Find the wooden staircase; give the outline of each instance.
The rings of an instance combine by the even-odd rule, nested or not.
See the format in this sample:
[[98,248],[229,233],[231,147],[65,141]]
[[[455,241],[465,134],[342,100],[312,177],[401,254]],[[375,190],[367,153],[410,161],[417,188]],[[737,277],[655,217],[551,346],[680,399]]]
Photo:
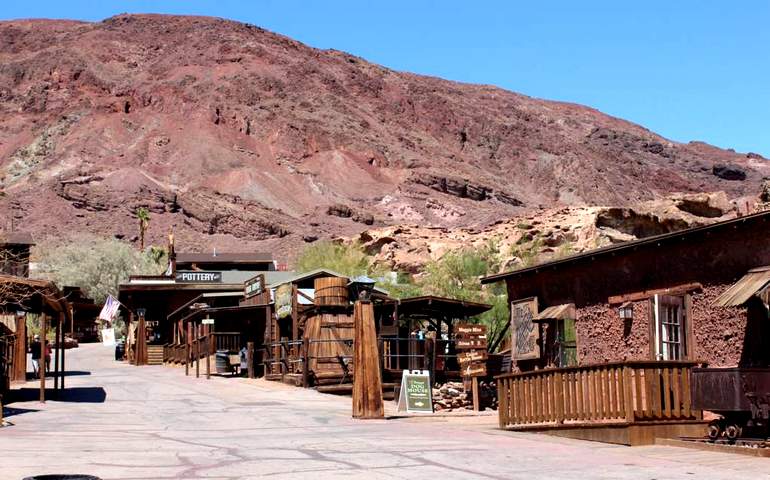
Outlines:
[[162,345],[147,345],[147,365],[163,365],[163,354],[164,350]]

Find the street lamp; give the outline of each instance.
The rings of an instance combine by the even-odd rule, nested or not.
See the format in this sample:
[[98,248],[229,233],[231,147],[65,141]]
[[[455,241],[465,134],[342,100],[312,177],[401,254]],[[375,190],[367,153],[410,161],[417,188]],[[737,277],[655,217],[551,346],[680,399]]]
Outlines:
[[359,300],[367,302],[370,301],[372,291],[373,291],[376,281],[365,275],[362,275],[351,279],[348,285],[350,295],[353,300]]

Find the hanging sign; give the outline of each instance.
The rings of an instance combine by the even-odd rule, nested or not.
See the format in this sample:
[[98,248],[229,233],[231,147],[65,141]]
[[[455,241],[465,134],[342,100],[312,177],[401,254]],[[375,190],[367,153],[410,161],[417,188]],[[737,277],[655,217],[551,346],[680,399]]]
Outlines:
[[215,322],[213,318],[204,318],[201,323],[204,325],[213,325]]
[[244,294],[245,298],[250,298],[258,295],[263,293],[265,280],[264,279],[264,275],[260,274],[246,281],[244,285]]
[[278,319],[284,318],[290,316],[292,313],[292,284],[286,283],[277,287],[275,293],[275,303],[276,315]]
[[195,283],[199,284],[206,283],[222,283],[222,272],[204,271],[177,271],[175,277],[176,283]]
[[539,342],[540,332],[537,323],[532,321],[537,312],[538,308],[537,299],[533,297],[527,299],[511,302],[512,355],[512,360],[524,360],[540,358],[540,349]]
[[402,375],[401,387],[399,396],[398,411],[405,411],[408,413],[433,413],[432,390],[429,373],[427,370],[403,370]]

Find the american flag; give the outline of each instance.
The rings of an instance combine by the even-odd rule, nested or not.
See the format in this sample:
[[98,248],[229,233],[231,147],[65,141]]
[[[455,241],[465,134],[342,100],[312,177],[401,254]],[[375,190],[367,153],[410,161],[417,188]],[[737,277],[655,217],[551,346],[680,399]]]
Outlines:
[[113,318],[117,312],[120,306],[120,302],[109,294],[108,297],[99,315],[99,319],[106,320],[104,321],[112,322]]

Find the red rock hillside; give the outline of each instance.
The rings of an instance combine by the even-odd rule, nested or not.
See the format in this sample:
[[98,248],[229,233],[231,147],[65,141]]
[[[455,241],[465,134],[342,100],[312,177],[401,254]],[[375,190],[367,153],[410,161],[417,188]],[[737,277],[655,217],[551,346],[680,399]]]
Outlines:
[[731,198],[756,194],[768,162],[756,154],[739,154],[700,143],[678,144],[643,128],[583,106],[535,99],[490,86],[463,84],[390,70],[338,51],[314,49],[251,25],[211,18],[124,14],[97,23],[37,20],[0,22],[0,207],[6,229],[12,216],[17,229],[32,231],[38,238],[84,232],[130,239],[137,235],[135,209],[145,205],[151,210],[150,240],[160,244],[170,226],[175,229],[180,249],[270,250],[287,255],[306,242],[339,235],[354,235],[368,228],[406,223],[456,228],[482,225],[546,207],[604,204],[625,205],[671,193],[724,190]]

